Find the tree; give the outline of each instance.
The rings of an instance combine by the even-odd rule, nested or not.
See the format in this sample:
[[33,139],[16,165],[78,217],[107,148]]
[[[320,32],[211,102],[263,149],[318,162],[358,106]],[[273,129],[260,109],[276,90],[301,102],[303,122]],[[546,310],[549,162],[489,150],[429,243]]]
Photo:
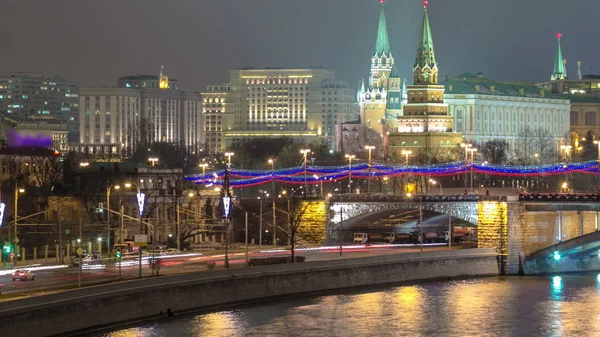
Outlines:
[[490,163],[495,164],[505,164],[508,160],[509,143],[505,140],[498,139],[494,139],[481,144],[480,149],[484,160]]
[[295,248],[298,241],[309,236],[312,231],[308,230],[302,228],[303,220],[310,205],[310,201],[307,201],[302,198],[292,197],[287,199],[287,212],[289,226],[287,232],[291,247],[291,258],[290,262],[295,262]]

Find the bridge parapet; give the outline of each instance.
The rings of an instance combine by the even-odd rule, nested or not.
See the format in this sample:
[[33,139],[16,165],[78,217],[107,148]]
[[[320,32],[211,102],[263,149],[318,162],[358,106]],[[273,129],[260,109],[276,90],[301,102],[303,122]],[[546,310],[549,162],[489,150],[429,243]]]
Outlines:
[[415,195],[410,197],[404,196],[395,196],[379,194],[353,194],[349,195],[338,195],[331,197],[331,202],[475,202],[481,200],[481,196],[473,194],[440,195]]
[[540,202],[558,201],[563,202],[600,202],[600,194],[568,194],[538,193],[540,194],[535,193],[533,194],[519,194],[519,201]]

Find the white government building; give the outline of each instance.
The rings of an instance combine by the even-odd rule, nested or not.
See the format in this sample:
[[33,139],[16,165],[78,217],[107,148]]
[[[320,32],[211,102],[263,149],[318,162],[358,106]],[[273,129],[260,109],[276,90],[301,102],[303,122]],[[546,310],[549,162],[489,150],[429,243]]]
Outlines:
[[534,84],[498,81],[487,79],[481,74],[466,73],[455,77],[446,79],[442,83],[445,87],[445,101],[449,106],[449,112],[454,118],[453,131],[462,132],[465,141],[480,143],[495,139],[506,140],[513,154],[518,142],[520,131],[527,127],[531,129],[545,129],[553,139],[557,150],[565,137],[569,135],[570,127],[569,119],[570,107],[570,101],[550,92],[542,90]]

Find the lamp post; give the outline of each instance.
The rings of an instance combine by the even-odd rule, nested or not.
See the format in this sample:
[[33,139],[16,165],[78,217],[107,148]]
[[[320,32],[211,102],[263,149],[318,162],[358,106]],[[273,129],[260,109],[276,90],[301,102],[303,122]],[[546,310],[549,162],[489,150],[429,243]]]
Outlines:
[[307,192],[307,155],[312,152],[311,151],[310,149],[304,149],[300,150],[300,152],[303,156],[304,172],[304,195],[306,198]]
[[273,246],[277,246],[276,237],[276,203],[275,188],[274,167],[274,161],[273,159],[269,159],[267,164],[271,165],[272,185],[272,208],[273,230]]
[[207,163],[203,163],[198,166],[202,168],[202,174],[205,175],[206,167],[207,169],[208,165]]
[[[18,238],[18,203],[19,193],[23,193],[25,192],[25,188],[19,188],[17,183],[15,181],[15,187],[14,196],[15,200],[14,205],[14,228],[15,226],[14,235],[14,239],[15,249],[16,251],[14,257],[15,255],[15,261],[17,254],[18,250],[18,246],[17,246],[19,241]],[[10,233],[9,236],[10,238]]]
[[[110,199],[111,191],[113,187],[118,190],[119,188],[120,190],[120,185],[116,184],[107,185],[109,184],[107,182],[106,199],[106,205],[105,207],[107,211],[107,241],[107,245],[108,255],[110,256],[111,251],[110,246],[110,229],[111,231],[110,224]],[[121,231],[119,231],[119,237],[121,240]],[[122,240],[121,241],[120,243],[122,243]],[[116,238],[115,241],[116,243]]]
[[595,140],[592,142],[598,146],[598,157],[597,161],[598,171],[598,182],[597,189],[600,194],[600,141],[596,140]]
[[226,152],[225,155],[227,158],[227,165],[223,191],[224,193],[223,200],[225,223],[225,247],[224,268],[229,268],[228,249],[228,237],[230,217],[230,206],[231,198],[229,186],[230,179],[231,163],[231,157],[235,154],[232,152]]
[[[561,145],[561,149],[565,154],[565,161],[567,166],[569,165],[570,155],[572,148],[572,146],[570,145]],[[568,182],[568,175],[565,177]]]
[[346,153],[345,158],[347,158],[349,162],[349,192],[347,193],[352,194],[352,160],[357,157],[355,155],[347,154]]
[[465,195],[467,192],[467,172],[466,168],[468,165],[468,151],[473,145],[469,143],[462,143],[459,145],[465,149],[465,155],[464,159],[465,167],[464,181]]
[[474,165],[474,153],[478,151],[477,148],[468,148],[468,152],[471,154],[470,167],[470,187],[471,193],[473,193],[473,189],[474,173],[473,167]]
[[147,159],[149,160],[154,168],[155,164],[160,160],[156,157],[151,157]]
[[439,184],[440,191],[440,195],[443,195],[443,187],[441,183],[441,182],[431,179],[429,179],[429,181],[432,185],[436,186],[435,185]]
[[372,150],[376,149],[374,148],[376,147],[372,145],[368,145],[364,148],[368,150],[368,172],[369,178],[367,181],[368,185],[367,186],[367,193],[370,193],[370,188],[372,169],[371,170],[372,162]]
[[409,155],[413,154],[411,150],[403,150],[402,149],[401,154],[405,156],[406,159],[405,164],[407,167],[409,163]]
[[[388,179],[390,179],[386,176],[382,178],[384,184],[387,185]],[[382,187],[383,185],[380,180],[380,193],[382,193]]]
[[313,178],[320,182],[320,197],[323,197],[323,179],[317,175],[313,175]]

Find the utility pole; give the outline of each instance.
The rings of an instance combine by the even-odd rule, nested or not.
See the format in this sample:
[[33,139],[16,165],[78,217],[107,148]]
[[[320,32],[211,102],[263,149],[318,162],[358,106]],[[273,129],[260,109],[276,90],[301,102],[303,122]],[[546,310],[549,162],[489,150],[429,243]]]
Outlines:
[[276,231],[276,209],[275,198],[273,195],[272,209],[273,227],[273,246],[275,247],[277,246]]
[[372,145],[368,145],[365,147],[368,151],[368,172],[369,178],[367,181],[368,184],[367,189],[367,193],[370,193],[371,180],[372,176],[372,168],[371,170],[372,164],[372,150],[376,147]]
[[64,262],[63,242],[62,237],[62,225],[60,208],[60,204],[58,204],[57,213],[58,222],[59,234],[59,260],[62,265]]
[[259,247],[262,247],[262,233],[263,215],[263,203],[261,198],[260,201],[260,212],[259,229]]
[[176,239],[177,249],[180,250],[181,249],[180,234],[180,210],[179,197],[177,198],[176,213]]
[[245,251],[246,265],[248,265],[248,226],[248,214],[249,213],[245,212]]
[[423,234],[423,211],[422,204],[420,201],[419,210],[420,215],[419,226],[420,245],[420,249],[422,253],[423,251],[423,243],[424,239]]
[[340,226],[339,249],[339,258],[342,259],[342,255],[343,249],[342,250],[343,244],[343,206],[340,206]]
[[[124,220],[124,206],[121,202],[120,211],[120,222],[119,239],[119,243],[123,243],[123,239],[122,234],[123,236]],[[122,254],[120,258],[119,256],[119,279],[121,279],[122,275],[121,267],[122,263]],[[120,251],[121,247],[122,246],[117,246],[120,248],[118,248]]]
[[[78,287],[81,287],[81,278],[82,270],[83,258],[82,254],[79,254],[79,263],[78,282]],[[83,218],[79,217],[79,248],[81,248],[82,236],[82,219]]]

